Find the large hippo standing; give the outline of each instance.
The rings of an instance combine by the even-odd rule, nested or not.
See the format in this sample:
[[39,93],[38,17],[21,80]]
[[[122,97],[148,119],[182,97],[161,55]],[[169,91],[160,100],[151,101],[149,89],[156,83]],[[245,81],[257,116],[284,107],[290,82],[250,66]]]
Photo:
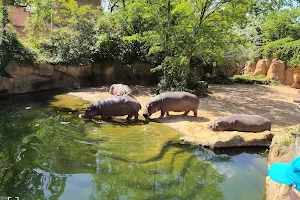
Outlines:
[[110,93],[115,96],[123,96],[125,95],[132,96],[132,91],[129,87],[129,86],[122,84],[113,84],[110,86],[109,93]]
[[160,94],[156,96],[146,105],[146,109],[143,114],[143,116],[147,119],[154,113],[161,110],[161,114],[160,118],[164,117],[165,113],[170,114],[167,112],[171,111],[178,112],[186,112],[182,115],[186,115],[191,111],[193,111],[196,118],[197,114],[197,109],[199,105],[199,100],[197,96],[193,94],[186,92],[166,92]]
[[234,115],[227,116],[217,119],[214,123],[209,126],[213,131],[231,131],[250,132],[262,132],[267,130],[271,131],[271,121],[261,116],[257,115],[236,114],[232,114]]
[[102,99],[92,104],[87,108],[86,107],[85,113],[81,116],[84,118],[91,118],[95,116],[101,116],[101,118],[105,119],[110,118],[116,116],[123,116],[128,115],[127,120],[131,119],[134,115],[136,121],[138,118],[138,112],[141,108],[141,107],[140,103],[133,98],[129,96],[116,96],[118,97],[106,98]]

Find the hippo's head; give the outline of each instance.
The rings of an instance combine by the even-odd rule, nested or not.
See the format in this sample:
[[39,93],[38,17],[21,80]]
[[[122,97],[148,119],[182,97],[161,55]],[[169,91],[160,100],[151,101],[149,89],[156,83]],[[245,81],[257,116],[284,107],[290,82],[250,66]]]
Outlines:
[[209,125],[209,128],[213,131],[225,131],[226,129],[226,123],[224,123],[221,121],[215,121],[213,124]]
[[85,109],[85,113],[80,117],[84,118],[91,118],[95,116],[99,115],[97,109],[97,107],[92,105],[90,106]]
[[143,117],[144,115],[145,119],[149,119],[149,118],[151,115],[159,110],[160,110],[159,106],[154,104],[155,103],[149,103],[146,105],[146,109],[143,114]]
[[114,84],[110,86],[109,93],[112,94],[113,94]]

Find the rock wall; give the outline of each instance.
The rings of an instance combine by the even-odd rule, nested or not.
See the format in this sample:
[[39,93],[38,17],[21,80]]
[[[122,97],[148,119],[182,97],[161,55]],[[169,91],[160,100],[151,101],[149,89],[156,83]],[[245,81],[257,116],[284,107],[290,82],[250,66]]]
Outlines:
[[130,65],[126,65],[114,60],[104,60],[104,61],[93,64],[92,69],[92,81],[93,85],[112,84],[114,83],[133,84],[145,85],[150,84],[156,84],[158,81],[158,75],[150,72],[150,70],[152,67],[149,63],[145,63],[137,61]]
[[[295,138],[295,143],[293,138],[290,137],[292,136],[282,135],[275,135],[273,138],[270,148],[269,157],[268,168],[273,164],[277,162],[289,163],[290,162],[295,158],[299,156],[300,156],[300,138]],[[290,198],[288,194],[291,190],[295,192],[299,198],[300,200],[300,192],[299,192],[292,187],[287,185],[282,184],[272,181],[267,175],[266,182],[266,200],[290,200]],[[294,142],[290,144],[286,142],[290,140]]]
[[244,75],[264,75],[269,80],[278,81],[283,84],[288,85],[289,85],[294,88],[300,89],[300,68],[296,68],[292,69],[286,68],[284,61],[274,58],[270,58],[268,59],[261,59],[256,62],[250,62],[245,65],[244,71]]
[[245,66],[244,76],[245,75],[253,75],[253,74],[255,71],[256,67],[256,63],[252,62],[248,62]]
[[58,88],[70,88],[77,89],[83,86],[98,85],[117,83],[146,85],[147,84],[154,84],[158,82],[158,76],[150,72],[151,66],[150,64],[141,62],[135,62],[131,65],[125,65],[117,61],[107,60],[91,65],[52,65],[48,63],[43,63],[35,65],[33,64],[25,64],[15,60],[11,60],[5,68],[10,77],[0,77],[0,94],[9,94],[22,93]]
[[26,64],[13,60],[11,60],[5,68],[5,71],[9,74],[11,78],[5,77],[0,77],[0,94],[6,94],[25,93],[27,92],[44,90],[56,88],[70,88],[77,89],[83,86],[90,85],[91,83],[90,79],[91,75],[91,65],[81,66],[56,66],[46,63],[36,65],[32,65]]
[[258,61],[255,66],[255,70],[253,74],[254,75],[265,75],[267,74],[271,64],[271,61],[268,59],[262,59]]

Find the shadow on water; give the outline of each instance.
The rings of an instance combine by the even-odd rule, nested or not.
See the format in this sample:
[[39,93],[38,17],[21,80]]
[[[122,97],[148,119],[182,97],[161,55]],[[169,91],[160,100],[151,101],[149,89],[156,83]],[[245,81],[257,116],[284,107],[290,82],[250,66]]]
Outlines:
[[[78,117],[78,112],[88,103],[67,95],[63,95],[59,92],[40,93],[30,94],[37,97],[14,96],[1,98],[0,121],[0,197],[17,196],[23,199],[155,199],[261,199],[263,192],[264,177],[266,173],[267,159],[255,153],[243,152],[231,155],[227,152],[214,152],[190,145],[183,145],[179,139],[182,135],[169,127],[158,123],[146,122],[142,120],[135,122],[127,122],[122,118],[101,124],[85,122]],[[237,192],[234,188],[240,188]]]

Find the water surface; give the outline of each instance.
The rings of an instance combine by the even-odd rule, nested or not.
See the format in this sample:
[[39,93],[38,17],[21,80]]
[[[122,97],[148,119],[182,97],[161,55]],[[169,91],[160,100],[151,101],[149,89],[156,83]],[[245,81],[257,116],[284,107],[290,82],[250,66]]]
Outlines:
[[201,148],[182,144],[179,139],[181,134],[166,126],[153,122],[146,125],[143,121],[128,124],[121,118],[112,123],[107,124],[87,123],[77,116],[88,103],[77,98],[65,95],[60,95],[61,91],[48,91],[37,93],[0,98],[0,199],[17,196],[21,199],[64,199],[68,200],[97,199],[196,199],[211,200],[222,199],[257,200],[263,199],[264,184],[267,171],[267,158],[252,152],[244,153],[243,151],[233,154],[219,152],[218,154]]

